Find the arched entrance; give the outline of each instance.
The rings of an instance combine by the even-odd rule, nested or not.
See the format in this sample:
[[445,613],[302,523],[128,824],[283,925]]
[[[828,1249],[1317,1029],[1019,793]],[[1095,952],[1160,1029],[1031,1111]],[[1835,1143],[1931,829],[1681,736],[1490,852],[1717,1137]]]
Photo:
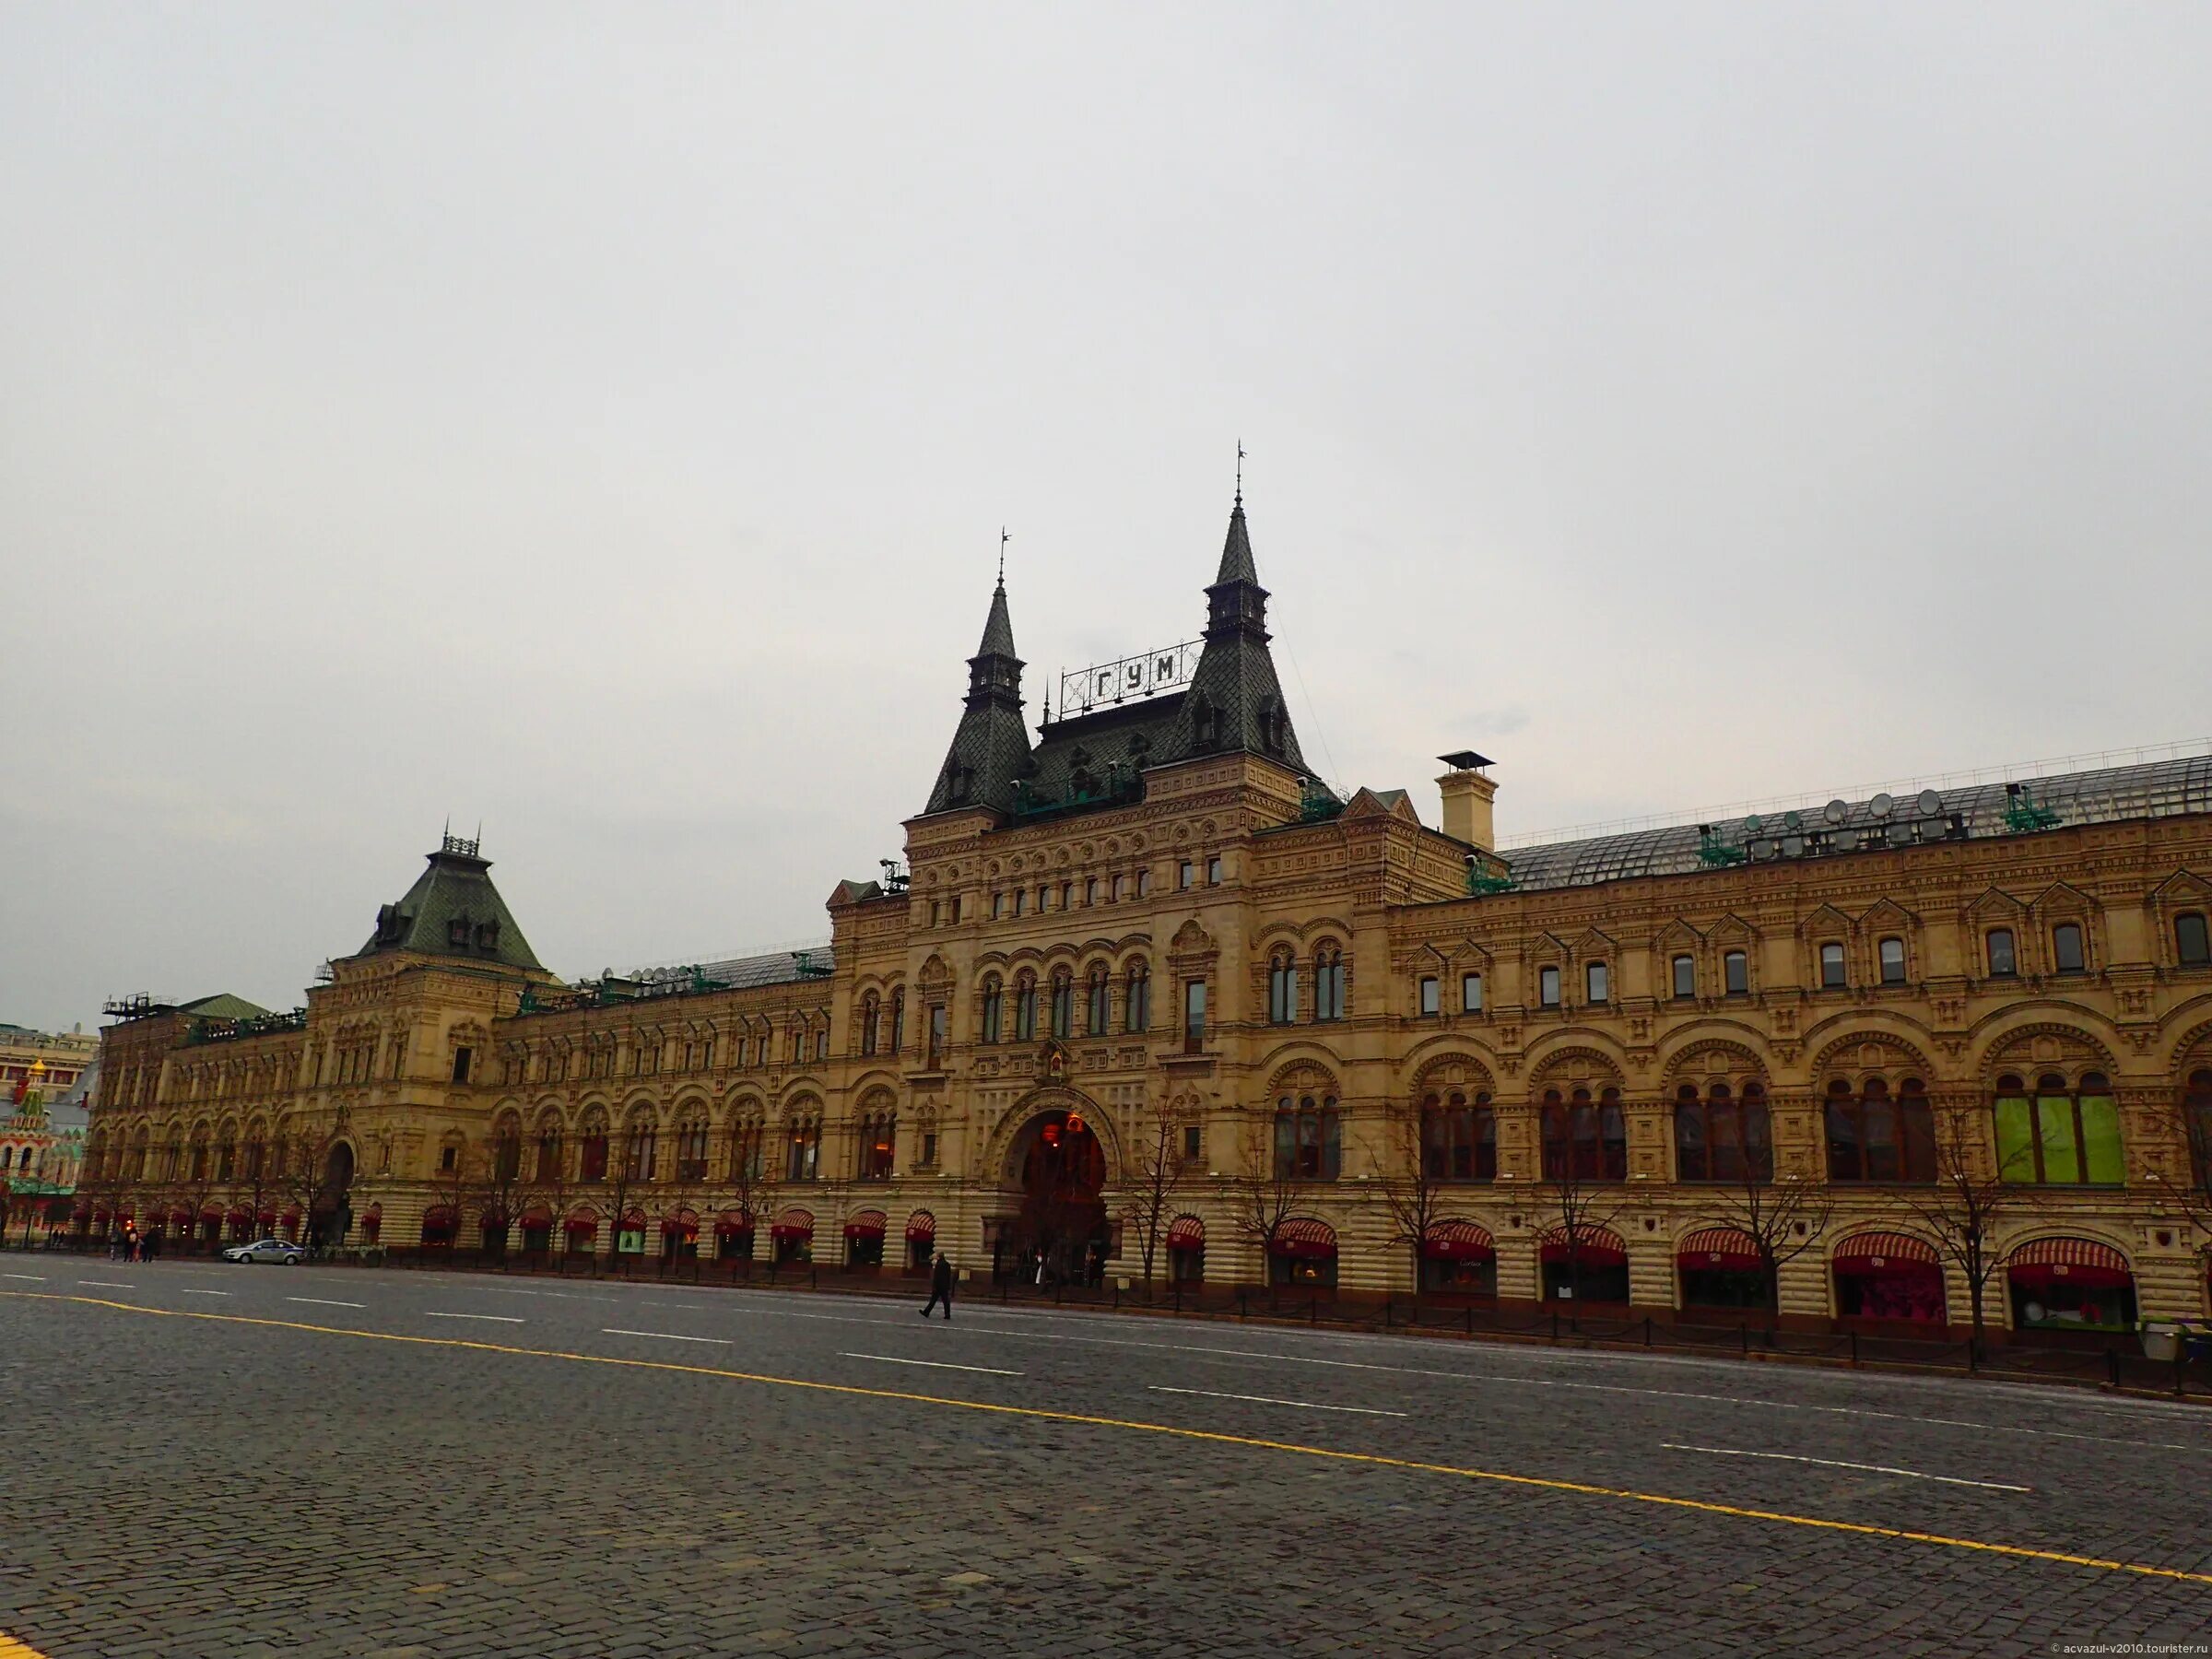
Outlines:
[[342,1242],[353,1221],[347,1196],[355,1166],[355,1154],[349,1142],[341,1140],[333,1145],[327,1157],[324,1177],[308,1220],[308,1243],[327,1246]]
[[1101,1194],[1107,1176],[1107,1158],[1097,1134],[1077,1107],[1042,1111],[1024,1124],[1010,1145],[1006,1176],[1020,1190],[1020,1206],[1010,1229],[1002,1235],[994,1272],[1018,1272],[1034,1282],[1087,1283],[1100,1276],[1112,1234]]

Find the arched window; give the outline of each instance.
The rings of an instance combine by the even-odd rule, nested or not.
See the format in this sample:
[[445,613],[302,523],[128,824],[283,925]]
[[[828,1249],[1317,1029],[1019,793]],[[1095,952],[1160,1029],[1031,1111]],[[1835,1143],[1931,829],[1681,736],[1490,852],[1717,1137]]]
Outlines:
[[1733,950],[1724,953],[1724,990],[1728,996],[1748,995],[1748,954],[1742,950]]
[[1870,1075],[1856,1086],[1840,1077],[1830,1084],[1824,1112],[1830,1179],[1841,1182],[1933,1182],[1937,1177],[1932,1115],[1922,1081],[1914,1077],[1901,1079],[1893,1097],[1886,1078]]
[[893,988],[890,997],[890,1026],[888,1046],[888,1052],[894,1055],[903,1053],[905,1002],[903,987]]
[[1280,1097],[1274,1120],[1276,1179],[1337,1180],[1341,1170],[1341,1121],[1335,1097],[1307,1095]]
[[785,1179],[795,1182],[814,1180],[818,1178],[820,1135],[818,1120],[808,1115],[793,1120],[790,1125],[786,1156]]
[[1594,1100],[1588,1088],[1576,1088],[1565,1098],[1558,1088],[1546,1091],[1541,1111],[1544,1178],[1550,1181],[1624,1181],[1627,1176],[1627,1144],[1625,1118],[1618,1088],[1606,1088]]
[[1996,1088],[1995,1120],[2000,1178],[2012,1182],[2038,1184],[2123,1184],[2124,1169],[2117,1111],[2108,1080],[2101,1072],[2085,1072],[2074,1087],[2060,1073],[2042,1073],[2030,1091],[2018,1075],[2000,1077]]
[[1441,1096],[1432,1092],[1423,1099],[1421,1125],[1423,1172],[1431,1181],[1490,1181],[1497,1176],[1496,1123],[1488,1093],[1477,1093],[1471,1100],[1464,1091],[1453,1088]]
[[2212,1191],[2212,1067],[2193,1072],[2187,1081],[2183,1100],[2183,1117],[2198,1185],[2201,1190]]
[[985,1043],[995,1044],[1002,1041],[1004,992],[1001,980],[994,974],[984,981],[982,995],[982,1040]]
[[625,1150],[627,1179],[635,1182],[652,1182],[656,1176],[657,1124],[651,1116],[640,1116],[632,1119],[626,1133]]
[[2063,974],[2086,972],[2086,952],[2084,930],[2080,924],[2074,923],[2062,923],[2052,929],[2053,967],[2056,972]]
[[1269,969],[1269,1018],[1271,1023],[1285,1024],[1293,1022],[1296,1017],[1298,996],[1297,971],[1294,960],[1288,950],[1280,950],[1271,958]]
[[1315,995],[1314,1018],[1318,1021],[1340,1020],[1345,1017],[1347,972],[1340,949],[1333,945],[1324,945],[1315,954]]
[[1877,946],[1880,982],[1886,985],[1903,984],[1906,978],[1906,961],[1904,942],[1900,937],[1890,936],[1881,938]]
[[1054,971],[1051,982],[1051,1033],[1054,1038],[1064,1040],[1069,1037],[1072,1031],[1072,977],[1065,969]]
[[865,1056],[872,1056],[877,1053],[879,1007],[878,999],[873,992],[863,997],[860,1020],[860,1052]]
[[888,1181],[892,1177],[897,1122],[895,1111],[882,1110],[865,1115],[861,1124],[858,1178],[864,1181]]
[[1017,980],[1015,1036],[1017,1041],[1027,1041],[1034,1038],[1036,1030],[1037,993],[1034,979],[1026,972]]
[[1675,1110],[1677,1179],[1684,1181],[1770,1182],[1773,1174],[1770,1116],[1761,1084],[1746,1083],[1740,1100],[1725,1082],[1713,1082],[1701,1093],[1694,1083],[1681,1086]]
[[1088,977],[1088,1003],[1086,1033],[1094,1037],[1108,1034],[1111,1016],[1110,977],[1104,965],[1096,965],[1090,970]]
[[559,1126],[558,1121],[549,1118],[541,1120],[535,1140],[536,1158],[535,1180],[540,1183],[554,1184],[559,1182],[561,1156]]
[[687,1114],[678,1124],[677,1131],[677,1179],[683,1182],[705,1181],[707,1175],[709,1128],[705,1116]]
[[1131,965],[1127,972],[1124,1020],[1126,1030],[1131,1032],[1143,1032],[1149,1030],[1149,985],[1148,966],[1141,959]]
[[596,1182],[606,1180],[608,1165],[608,1136],[605,1119],[595,1112],[585,1120],[580,1146],[579,1182]]
[[1996,978],[2012,978],[2018,974],[2018,962],[2014,930],[2008,927],[1991,928],[1985,935],[1985,947],[1989,976]]
[[494,1182],[502,1186],[511,1186],[521,1179],[523,1164],[522,1129],[519,1120],[511,1117],[502,1120],[495,1129],[492,1140],[492,1173]]
[[730,1148],[729,1179],[733,1185],[749,1185],[761,1180],[765,1173],[765,1137],[763,1125],[758,1118],[747,1115],[733,1120],[729,1134]]

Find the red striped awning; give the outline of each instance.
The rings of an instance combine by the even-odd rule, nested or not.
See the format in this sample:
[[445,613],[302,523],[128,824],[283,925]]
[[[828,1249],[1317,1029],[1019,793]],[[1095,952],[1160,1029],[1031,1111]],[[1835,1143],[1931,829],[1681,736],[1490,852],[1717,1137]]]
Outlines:
[[170,1221],[176,1225],[189,1225],[193,1219],[192,1214],[188,1209],[179,1206],[171,1209],[169,1215]]
[[1696,1270],[1756,1271],[1763,1265],[1755,1239],[1738,1230],[1723,1227],[1700,1229],[1679,1241],[1677,1246],[1677,1265],[1682,1267]]
[[905,1238],[909,1242],[923,1243],[934,1243],[935,1226],[935,1219],[933,1214],[925,1210],[919,1210],[911,1215],[905,1228]]
[[251,1212],[241,1206],[230,1208],[226,1218],[229,1222],[235,1224],[245,1223],[252,1219]]
[[277,1219],[277,1212],[272,1208],[265,1208],[259,1211],[255,1218],[259,1224],[267,1225],[275,1223]]
[[1318,1260],[1334,1259],[1337,1253],[1336,1237],[1333,1229],[1319,1220],[1307,1218],[1293,1218],[1279,1223],[1268,1243],[1269,1253],[1279,1256]]
[[811,1239],[814,1229],[814,1219],[810,1212],[795,1208],[785,1211],[771,1227],[771,1239]]
[[288,1227],[297,1225],[302,1218],[302,1213],[297,1206],[286,1208],[281,1217],[282,1223]]
[[1191,1216],[1179,1216],[1171,1222],[1166,1242],[1169,1250],[1201,1251],[1205,1248],[1205,1231],[1202,1218]]
[[574,1216],[568,1218],[564,1224],[565,1231],[573,1236],[594,1236],[598,1229],[598,1222],[595,1217]]
[[2015,1249],[2007,1258],[2008,1265],[2059,1265],[2096,1267],[2123,1272],[2129,1271],[2126,1257],[2114,1248],[2098,1241],[2076,1238],[2052,1238],[2034,1241]]
[[[1578,1254],[1582,1263],[1591,1265],[1608,1266],[1625,1265],[1627,1261],[1626,1244],[1620,1235],[1607,1228],[1585,1225],[1578,1230]],[[1567,1235],[1564,1228],[1553,1228],[1540,1236],[1540,1257],[1544,1263],[1565,1263],[1570,1259]]]
[[856,1240],[883,1237],[888,1220],[882,1211],[868,1210],[857,1213],[846,1222],[843,1231],[847,1240]]
[[724,1238],[745,1236],[749,1236],[755,1231],[755,1223],[750,1216],[739,1211],[724,1211],[715,1224],[716,1236]]
[[1422,1238],[1421,1255],[1431,1260],[1480,1262],[1493,1260],[1496,1254],[1494,1239],[1488,1230],[1473,1222],[1462,1220],[1449,1220],[1433,1224]]
[[1936,1267],[1940,1262],[1934,1245],[1910,1235],[1892,1232],[1864,1232],[1840,1241],[1830,1254],[1834,1271],[1850,1277]]
[[2081,1289],[2124,1288],[2132,1285],[2134,1277],[2124,1255],[2113,1247],[2076,1237],[2037,1240],[2016,1249],[2006,1261],[2013,1283],[2032,1289],[2069,1287]]

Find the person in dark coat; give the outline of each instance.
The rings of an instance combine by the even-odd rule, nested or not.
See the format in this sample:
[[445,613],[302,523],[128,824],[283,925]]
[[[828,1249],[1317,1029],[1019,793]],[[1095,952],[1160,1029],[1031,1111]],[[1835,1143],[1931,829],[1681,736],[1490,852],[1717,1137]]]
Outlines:
[[950,1321],[954,1278],[952,1266],[945,1254],[941,1252],[936,1254],[931,1276],[931,1295],[921,1313],[925,1318],[942,1302],[946,1321]]

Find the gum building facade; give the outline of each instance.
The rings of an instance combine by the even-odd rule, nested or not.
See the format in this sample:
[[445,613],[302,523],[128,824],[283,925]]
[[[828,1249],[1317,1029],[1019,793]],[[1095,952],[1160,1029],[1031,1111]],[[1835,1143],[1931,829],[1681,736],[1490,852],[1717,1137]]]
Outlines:
[[1031,726],[1004,581],[993,594],[950,744],[906,833],[905,867],[834,887],[827,947],[569,985],[538,964],[475,843],[448,838],[416,883],[288,1013],[223,998],[120,1001],[105,1031],[76,1222],[220,1239],[282,1230],[335,1246],[803,1262],[862,1272],[912,1271],[940,1249],[965,1270],[1193,1279],[1583,1307],[1933,1334],[1967,1325],[1978,1277],[1993,1334],[2059,1343],[2206,1311],[2212,1143],[2212,757],[2186,757],[1500,851],[1489,761],[1468,750],[1446,757],[1434,828],[1402,790],[1330,790],[1305,761],[1270,654],[1266,608],[1240,498],[1194,641],[1063,679],[1058,712]]

